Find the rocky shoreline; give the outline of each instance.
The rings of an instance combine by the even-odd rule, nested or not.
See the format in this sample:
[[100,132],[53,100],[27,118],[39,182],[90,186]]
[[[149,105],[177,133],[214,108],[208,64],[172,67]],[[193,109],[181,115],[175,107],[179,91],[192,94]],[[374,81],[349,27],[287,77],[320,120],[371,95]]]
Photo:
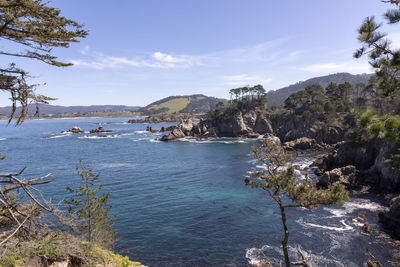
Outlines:
[[[392,147],[381,139],[373,139],[366,147],[349,141],[344,141],[344,130],[338,126],[327,126],[316,123],[309,126],[287,113],[271,113],[267,114],[253,110],[246,113],[239,112],[236,116],[227,119],[201,120],[197,125],[190,119],[180,121],[178,125],[161,130],[169,132],[161,137],[159,141],[171,141],[186,137],[206,138],[215,137],[272,138],[280,141],[286,150],[293,151],[315,150],[327,152],[323,156],[315,161],[310,167],[316,167],[315,173],[318,177],[317,186],[323,188],[334,182],[339,182],[345,185],[349,190],[354,191],[369,188],[370,192],[375,192],[388,199],[390,207],[388,211],[380,214],[381,222],[395,238],[400,238],[400,169],[387,159],[387,153]],[[149,126],[147,131],[154,131],[153,127]]]

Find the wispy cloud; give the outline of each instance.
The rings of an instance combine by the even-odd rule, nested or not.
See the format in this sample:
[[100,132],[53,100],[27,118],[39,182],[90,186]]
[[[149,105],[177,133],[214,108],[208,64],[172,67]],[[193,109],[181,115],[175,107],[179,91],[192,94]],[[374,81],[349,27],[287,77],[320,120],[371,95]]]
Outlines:
[[69,61],[76,66],[98,69],[116,68],[130,66],[134,67],[157,68],[171,69],[176,68],[190,68],[196,66],[223,66],[227,64],[265,63],[276,64],[293,61],[297,59],[300,51],[288,52],[281,47],[289,40],[285,39],[279,39],[257,44],[236,48],[229,49],[197,55],[166,53],[158,51],[145,55],[141,55],[134,57],[121,57],[106,55],[100,53],[92,52],[89,46],[86,46],[79,52],[86,57],[83,59],[74,59]]
[[[110,56],[105,56],[98,53],[94,53],[90,55],[89,59],[78,59],[70,60],[70,62],[76,66],[91,68],[100,70],[110,68],[117,68],[129,66],[134,67],[161,68],[188,68],[195,65],[202,65],[202,57],[200,56],[179,55],[162,53],[160,52],[156,52],[144,58],[133,58]],[[83,49],[81,52],[83,51],[87,53],[89,50]]]
[[242,86],[260,84],[264,84],[268,83],[272,81],[272,79],[260,76],[244,74],[239,74],[241,75],[223,76],[221,77],[222,83],[223,85],[232,86]]
[[314,64],[306,66],[298,67],[297,69],[304,71],[316,73],[328,73],[341,72],[358,73],[362,72],[366,73],[371,72],[371,68],[368,62],[362,61],[364,62],[357,61],[355,60],[353,61],[337,63],[332,62],[328,63]]
[[82,55],[87,55],[90,50],[90,49],[89,45],[87,45],[79,51]]

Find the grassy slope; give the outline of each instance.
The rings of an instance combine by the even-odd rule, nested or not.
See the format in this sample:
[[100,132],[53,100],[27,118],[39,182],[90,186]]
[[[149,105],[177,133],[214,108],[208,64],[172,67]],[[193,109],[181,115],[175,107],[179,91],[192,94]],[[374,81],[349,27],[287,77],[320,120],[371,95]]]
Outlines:
[[176,112],[178,112],[177,113],[183,109],[189,104],[190,100],[189,98],[176,98],[160,104],[158,105],[153,105],[148,109],[153,110],[155,110],[164,108],[168,108],[169,110],[166,112],[170,114]]

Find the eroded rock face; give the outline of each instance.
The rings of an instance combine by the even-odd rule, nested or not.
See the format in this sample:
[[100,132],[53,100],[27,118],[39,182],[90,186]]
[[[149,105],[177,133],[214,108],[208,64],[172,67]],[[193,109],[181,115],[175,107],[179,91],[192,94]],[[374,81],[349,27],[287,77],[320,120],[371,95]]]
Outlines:
[[174,140],[188,136],[190,136],[192,135],[192,131],[194,127],[194,125],[192,121],[190,120],[185,120],[187,121],[183,121],[178,125],[172,128],[170,128],[171,132],[168,134],[163,136],[160,140],[161,141],[170,141]]
[[185,137],[185,134],[178,128],[176,128],[172,130],[170,134],[165,135],[159,140],[162,141],[172,141],[181,138]]
[[333,169],[333,170],[325,172],[322,176],[320,176],[318,181],[317,184],[318,187],[326,188],[327,187],[331,184],[338,182],[342,183],[342,184],[350,186],[350,185],[355,184],[354,183],[356,179],[356,171],[357,173],[355,166],[351,165],[345,167]]
[[379,214],[380,220],[384,226],[390,230],[391,234],[393,234],[395,237],[400,238],[400,196],[396,196],[398,197],[393,198],[391,202],[390,208],[388,212],[381,213]]
[[255,122],[254,129],[253,127],[253,132],[264,135],[267,134],[273,134],[274,132],[270,123],[267,119],[262,117],[263,116],[258,116]]
[[363,147],[359,144],[352,143],[350,142],[342,143],[329,153],[316,161],[313,165],[318,167],[316,174],[321,175],[328,171],[350,165],[355,166],[357,170],[359,170],[356,180],[357,184],[367,184],[372,186],[376,189],[382,190],[384,192],[398,192],[400,189],[400,170],[395,162],[388,161],[390,146],[381,139],[371,140],[371,141]]
[[316,145],[316,141],[313,139],[305,137],[301,137],[303,138],[299,138],[293,141],[287,142],[284,145],[285,148],[298,149],[305,150],[314,148]]

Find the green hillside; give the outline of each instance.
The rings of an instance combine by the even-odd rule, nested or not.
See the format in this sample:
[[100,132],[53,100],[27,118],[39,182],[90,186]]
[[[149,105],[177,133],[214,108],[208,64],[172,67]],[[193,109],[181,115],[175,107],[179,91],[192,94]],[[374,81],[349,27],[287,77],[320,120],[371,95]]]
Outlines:
[[326,87],[330,82],[339,84],[342,83],[347,82],[353,85],[358,83],[362,83],[367,84],[372,75],[370,74],[362,74],[354,75],[347,73],[337,73],[330,75],[312,78],[305,81],[300,82],[277,90],[270,91],[267,93],[268,105],[273,106],[281,106],[285,100],[287,98],[293,93],[304,89],[308,86],[314,84],[319,84],[323,87]]
[[169,114],[176,113],[203,113],[215,108],[216,104],[221,101],[227,104],[227,100],[198,94],[199,95],[171,96],[157,101],[152,103],[138,111],[146,115],[155,114],[165,113]]

